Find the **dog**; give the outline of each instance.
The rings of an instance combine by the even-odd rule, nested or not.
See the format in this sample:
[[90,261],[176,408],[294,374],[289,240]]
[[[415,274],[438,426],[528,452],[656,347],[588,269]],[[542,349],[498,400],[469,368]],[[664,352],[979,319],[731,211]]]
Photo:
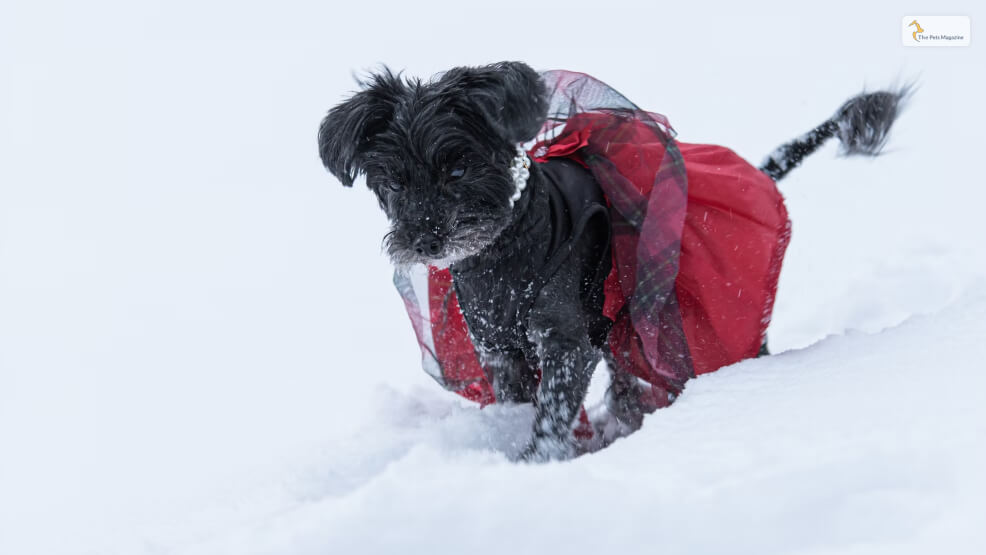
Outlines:
[[[385,68],[360,83],[361,90],[328,112],[318,130],[318,148],[323,165],[348,188],[362,174],[392,226],[385,238],[386,251],[398,269],[420,264],[450,269],[460,306],[482,366],[490,377],[497,402],[535,403],[535,418],[530,440],[519,456],[525,460],[567,459],[579,453],[571,434],[597,363],[605,356],[612,375],[605,403],[609,412],[627,431],[639,428],[646,409],[637,401],[636,378],[616,371],[605,341],[612,322],[603,315],[603,282],[611,267],[610,223],[605,216],[606,201],[592,173],[567,159],[532,163],[516,145],[533,139],[548,117],[547,93],[539,73],[521,62],[503,62],[485,66],[454,68],[428,81],[404,78]],[[908,91],[863,94],[849,100],[828,120],[805,135],[776,149],[759,169],[773,180],[779,180],[832,136],[840,138],[844,154],[877,155]],[[576,224],[559,216],[574,199],[586,216]],[[580,226],[574,240],[550,263],[542,262],[559,250],[560,236],[570,236],[574,225]]]

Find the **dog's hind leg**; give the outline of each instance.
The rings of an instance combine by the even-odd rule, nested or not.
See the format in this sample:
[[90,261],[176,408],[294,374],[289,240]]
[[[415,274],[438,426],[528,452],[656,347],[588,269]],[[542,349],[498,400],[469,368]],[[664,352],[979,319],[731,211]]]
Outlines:
[[629,435],[639,429],[642,425],[644,416],[650,411],[642,401],[643,392],[638,378],[630,373],[620,370],[609,351],[605,348],[603,356],[610,374],[610,382],[604,397],[604,406],[605,410],[594,414],[592,423],[595,431],[599,436],[603,446],[609,445],[616,439]]
[[[643,416],[647,412],[641,400],[641,389],[638,378],[629,373],[618,370],[611,370],[611,380],[605,396],[606,407],[610,414],[616,418],[622,427],[626,427],[629,433],[638,429],[642,424]],[[615,366],[607,362],[611,369]]]

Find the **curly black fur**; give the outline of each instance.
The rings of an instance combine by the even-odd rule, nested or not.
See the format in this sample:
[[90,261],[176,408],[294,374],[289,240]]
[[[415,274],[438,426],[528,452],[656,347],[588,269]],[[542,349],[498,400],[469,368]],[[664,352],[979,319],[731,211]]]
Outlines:
[[533,138],[541,126],[547,113],[546,95],[538,74],[524,63],[504,62],[476,68],[463,67],[450,70],[429,82],[402,78],[387,69],[360,83],[362,90],[343,103],[331,109],[320,125],[318,140],[322,162],[345,186],[350,186],[359,174],[366,174],[368,187],[375,193],[393,225],[385,241],[393,262],[400,267],[420,262],[447,264],[475,253],[491,242],[508,223],[511,211],[509,199],[515,189],[508,170],[517,143]]

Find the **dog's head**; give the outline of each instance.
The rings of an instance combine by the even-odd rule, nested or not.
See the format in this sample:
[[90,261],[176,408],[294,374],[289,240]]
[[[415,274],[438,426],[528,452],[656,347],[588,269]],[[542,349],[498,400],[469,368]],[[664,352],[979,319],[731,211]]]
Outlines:
[[318,138],[321,158],[326,168],[346,186],[350,186],[359,174],[365,174],[368,187],[375,193],[392,226],[386,238],[388,254],[398,267],[420,262],[442,266],[477,253],[491,243],[509,223],[515,185],[509,171],[518,143],[534,138],[546,117],[547,103],[544,86],[536,72],[524,63],[505,62],[481,67],[460,67],[448,71],[429,82],[402,78],[385,69],[360,83],[362,90],[330,111],[320,125]]

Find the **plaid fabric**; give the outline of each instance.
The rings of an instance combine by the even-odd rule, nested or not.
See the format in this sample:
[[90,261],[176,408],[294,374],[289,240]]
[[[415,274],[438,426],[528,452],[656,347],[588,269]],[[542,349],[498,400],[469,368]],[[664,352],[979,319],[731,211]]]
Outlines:
[[687,180],[684,161],[673,140],[673,132],[664,116],[643,111],[602,83],[586,75],[567,72],[549,72],[543,75],[552,93],[552,112],[539,140],[531,148],[535,160],[544,161],[553,157],[566,157],[579,162],[591,171],[602,189],[610,206],[612,270],[606,281],[604,314],[615,322],[608,339],[613,359],[620,371],[636,375],[646,387],[644,403],[652,409],[668,406],[694,372],[675,292],[675,282],[678,274],[681,238],[687,206]]

